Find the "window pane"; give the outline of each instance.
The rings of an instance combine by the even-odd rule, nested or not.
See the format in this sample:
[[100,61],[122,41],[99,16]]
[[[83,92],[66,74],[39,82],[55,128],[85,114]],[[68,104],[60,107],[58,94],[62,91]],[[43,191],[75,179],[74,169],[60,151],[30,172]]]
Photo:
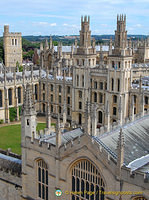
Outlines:
[[96,200],[99,200],[99,186],[96,185]]
[[78,177],[77,179],[77,192],[81,191],[80,190],[80,181]]
[[43,168],[42,171],[42,183],[45,183],[45,173]]
[[95,185],[91,184],[91,191],[93,194],[91,196],[91,200],[94,200],[94,186]]
[[38,196],[41,197],[41,184],[39,182],[38,187],[39,187],[38,190]]
[[84,197],[84,189],[85,191],[84,186],[84,180],[82,180],[81,183],[81,196]]
[[42,185],[42,199],[45,199],[45,187],[46,186]]
[[[86,182],[86,191],[89,192],[89,184],[90,183]],[[86,194],[86,199],[89,199],[89,194]]]
[[75,179],[73,175],[72,180],[72,191],[75,191]]
[[104,188],[101,188],[101,200],[104,200]]
[[38,171],[38,179],[41,183],[41,168],[39,166]]
[[46,183],[48,186],[48,171],[46,169]]
[[48,187],[46,187],[46,200],[48,200]]

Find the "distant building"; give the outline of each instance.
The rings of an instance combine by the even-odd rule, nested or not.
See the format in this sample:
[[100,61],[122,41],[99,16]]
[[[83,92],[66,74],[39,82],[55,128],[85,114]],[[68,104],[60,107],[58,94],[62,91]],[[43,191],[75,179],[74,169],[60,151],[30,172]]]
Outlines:
[[16,67],[16,64],[22,65],[22,38],[21,33],[15,33],[9,32],[9,25],[5,25],[4,28],[4,32],[3,36],[4,42],[4,62],[6,67]]

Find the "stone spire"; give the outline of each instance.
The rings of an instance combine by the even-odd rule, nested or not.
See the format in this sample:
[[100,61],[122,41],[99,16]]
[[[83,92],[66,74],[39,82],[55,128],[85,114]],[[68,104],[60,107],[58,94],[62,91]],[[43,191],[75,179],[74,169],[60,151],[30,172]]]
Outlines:
[[60,122],[60,118],[58,113],[56,128],[56,146],[58,150],[61,145],[61,133]]
[[76,37],[75,40],[75,46],[74,53],[77,53],[77,48],[78,42]]
[[96,108],[96,104],[93,105],[93,110],[92,123],[92,136],[96,136],[97,123],[97,119]]
[[144,93],[142,93],[141,98],[141,108],[142,106],[141,113],[143,117],[144,115],[144,104],[145,106],[144,97]]
[[64,127],[67,121],[66,116],[66,97],[65,84],[65,69],[63,72],[63,97],[64,101],[63,110],[63,121]]
[[53,45],[52,36],[50,36],[50,49],[52,49]]
[[106,107],[106,111],[105,115],[106,113],[107,123],[107,131],[110,131],[110,114],[109,105],[109,101],[107,101]]
[[132,106],[131,104],[132,112],[132,121],[134,121],[134,96],[132,96]]
[[124,124],[123,123],[122,109],[122,98],[120,94],[119,101],[119,108],[118,112],[119,110],[119,115],[120,125]]
[[59,42],[58,44],[58,48],[57,52],[58,50],[58,56],[60,60],[62,57],[62,42]]
[[131,39],[129,39],[128,44],[129,49],[133,48],[132,47],[132,43]]
[[46,38],[45,44],[45,48],[44,46],[45,50],[46,50],[50,49],[49,48],[48,40]]
[[41,41],[40,46],[40,52],[43,51],[43,43]]
[[109,49],[109,55],[112,55],[112,37],[110,38]]
[[100,45],[100,63],[102,66],[103,62],[103,53],[102,42]]
[[95,48],[96,42],[94,37],[93,40],[92,47]]
[[74,48],[74,44],[72,44],[71,47],[71,56],[73,59]]
[[124,162],[124,135],[122,131],[122,129],[120,129],[118,140],[117,145],[117,174],[119,178],[121,175],[121,167],[123,166]]
[[23,107],[22,105],[22,113],[21,122],[22,144],[25,142],[25,137],[27,136],[31,138],[31,142],[33,142],[35,137],[36,138],[37,138],[36,131],[37,122],[36,121],[36,113],[34,105],[32,98],[32,92],[31,88],[29,84],[27,84],[25,94]]
[[22,111],[26,114],[30,114],[28,115],[35,114],[36,113],[35,108],[32,97],[32,92],[31,88],[29,84],[26,85],[26,90],[25,94],[23,107]]
[[47,127],[49,131],[51,127],[51,116],[50,111],[49,100],[47,103],[47,109],[46,122],[46,129]]

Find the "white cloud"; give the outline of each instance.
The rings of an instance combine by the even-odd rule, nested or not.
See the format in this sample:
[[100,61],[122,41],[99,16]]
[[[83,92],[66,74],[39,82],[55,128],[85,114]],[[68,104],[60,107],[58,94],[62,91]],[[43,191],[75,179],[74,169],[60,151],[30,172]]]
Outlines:
[[43,27],[52,26],[53,27],[57,25],[56,23],[52,23],[44,22],[32,22],[33,25],[38,26],[45,26]]
[[143,26],[140,24],[136,24],[135,27],[140,28]]
[[48,22],[39,22],[40,25],[48,25]]
[[58,24],[54,23],[51,23],[50,26],[56,26]]

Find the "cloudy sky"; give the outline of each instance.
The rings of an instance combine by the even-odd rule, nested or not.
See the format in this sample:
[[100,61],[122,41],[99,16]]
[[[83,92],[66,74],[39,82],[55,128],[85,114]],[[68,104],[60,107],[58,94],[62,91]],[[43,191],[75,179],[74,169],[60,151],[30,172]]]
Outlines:
[[0,36],[3,32],[3,24],[9,24],[11,32],[15,31],[20,32],[24,35],[62,35],[79,34],[80,24],[80,19],[81,15],[90,15],[91,19],[91,26],[92,34],[113,34],[116,27],[116,16],[121,13],[126,14],[127,18],[127,29],[129,34],[144,34],[149,35],[149,0],[0,0]]

